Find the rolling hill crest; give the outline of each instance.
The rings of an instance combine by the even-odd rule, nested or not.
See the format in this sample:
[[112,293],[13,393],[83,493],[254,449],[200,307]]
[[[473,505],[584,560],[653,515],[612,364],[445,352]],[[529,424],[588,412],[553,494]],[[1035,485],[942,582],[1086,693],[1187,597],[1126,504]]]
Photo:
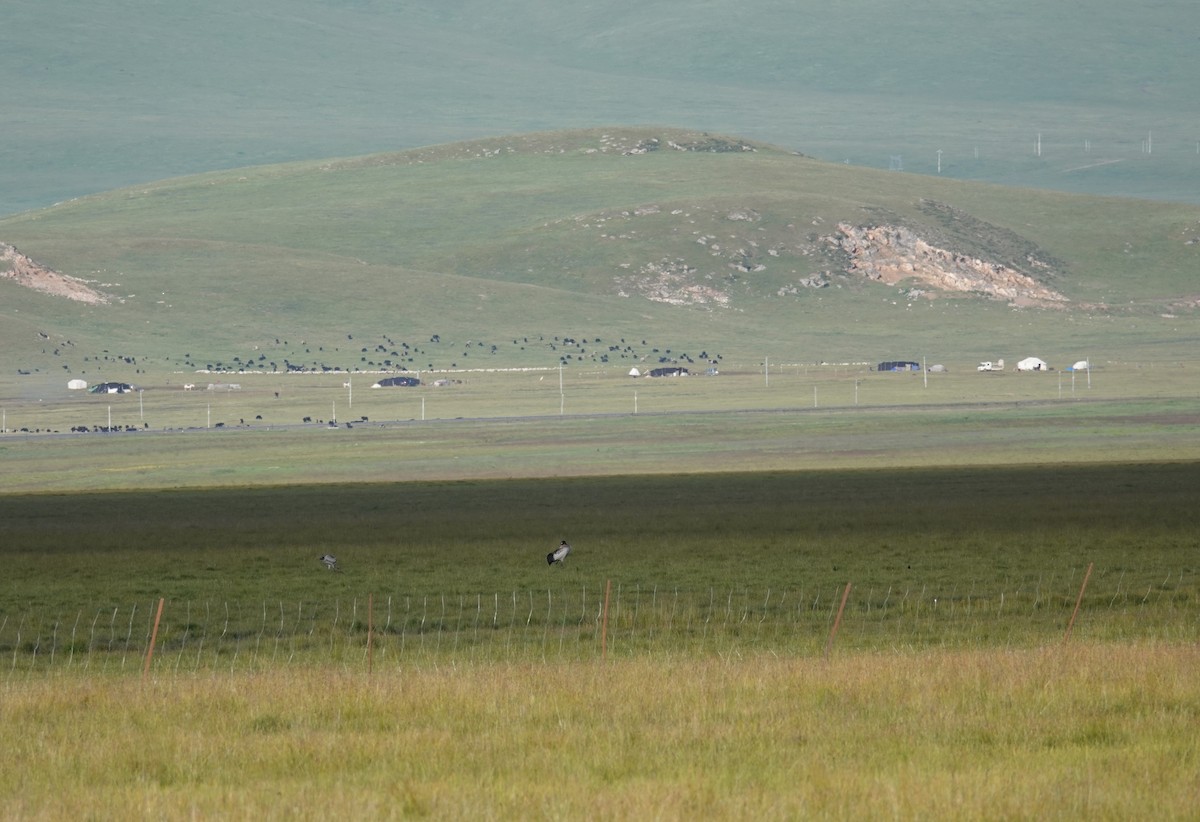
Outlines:
[[[646,127],[527,134],[356,158],[260,167],[181,178],[94,196],[0,221],[2,287],[30,295],[21,300],[25,342],[37,331],[102,342],[154,328],[162,356],[226,360],[232,352],[288,336],[328,345],[347,337],[496,340],[542,336],[686,339],[689,348],[730,350],[747,328],[769,328],[784,344],[800,344],[813,329],[829,334],[859,322],[873,334],[908,321],[882,313],[878,303],[998,305],[1017,310],[1078,313],[1195,311],[1186,276],[1200,257],[1200,212],[1194,207],[1022,190],[826,163],[762,143],[704,132]],[[1115,259],[1116,249],[1138,249],[1139,277],[1128,277],[1128,259]],[[88,299],[82,319],[66,304]]]

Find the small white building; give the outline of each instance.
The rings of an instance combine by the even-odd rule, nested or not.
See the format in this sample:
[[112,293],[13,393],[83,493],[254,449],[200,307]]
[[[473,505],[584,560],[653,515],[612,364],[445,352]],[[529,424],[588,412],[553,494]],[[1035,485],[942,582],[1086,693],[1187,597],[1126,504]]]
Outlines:
[[1017,363],[1016,367],[1018,371],[1048,371],[1049,367],[1045,361],[1035,357],[1027,357]]
[[67,385],[68,390],[86,390],[88,387],[88,383],[84,380],[76,378],[69,381]]

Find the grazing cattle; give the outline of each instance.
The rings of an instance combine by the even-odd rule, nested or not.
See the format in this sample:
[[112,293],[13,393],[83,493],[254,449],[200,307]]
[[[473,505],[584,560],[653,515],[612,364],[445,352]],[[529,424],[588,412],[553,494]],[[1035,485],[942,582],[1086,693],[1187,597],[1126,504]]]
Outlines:
[[562,564],[565,559],[571,550],[571,547],[564,539],[555,550],[547,554],[547,562],[551,567],[555,564]]
[[332,554],[325,554],[317,558],[330,570],[335,571],[340,570],[338,567],[338,561]]

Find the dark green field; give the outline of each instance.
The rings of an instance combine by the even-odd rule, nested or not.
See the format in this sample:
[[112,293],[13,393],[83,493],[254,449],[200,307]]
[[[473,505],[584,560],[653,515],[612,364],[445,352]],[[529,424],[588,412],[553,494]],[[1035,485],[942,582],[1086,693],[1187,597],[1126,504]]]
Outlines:
[[[611,583],[615,648],[710,653],[741,647],[816,653],[822,650],[839,596],[852,584],[841,642],[864,647],[1035,645],[1062,637],[1089,564],[1093,566],[1076,631],[1089,638],[1195,640],[1200,624],[1198,514],[1192,500],[1200,469],[1194,462],[1010,468],[886,470],[386,484],[0,497],[0,526],[8,567],[0,600],[0,642],[15,668],[87,659],[111,651],[142,653],[154,603],[166,599],[162,649],[168,665],[202,666],[237,653],[245,665],[284,653],[311,661],[363,660],[370,594],[379,653],[398,661],[434,654],[599,654],[599,617],[605,586]],[[548,568],[544,556],[563,537],[575,546],[565,566]],[[316,558],[327,551],[338,556],[344,570],[328,573]]]

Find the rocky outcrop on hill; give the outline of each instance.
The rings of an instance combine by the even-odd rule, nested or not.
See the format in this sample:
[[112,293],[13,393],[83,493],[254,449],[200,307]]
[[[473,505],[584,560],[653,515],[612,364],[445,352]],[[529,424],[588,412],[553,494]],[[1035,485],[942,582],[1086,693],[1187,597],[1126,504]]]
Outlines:
[[643,265],[636,276],[617,278],[621,285],[620,296],[629,296],[631,292],[653,301],[677,305],[710,305],[727,306],[730,301],[729,294],[715,287],[699,282],[697,269],[681,259],[665,258]]
[[[771,292],[779,297],[795,297],[815,289],[854,287],[854,279],[904,289],[910,298],[956,295],[1002,300],[1019,307],[1066,308],[1071,301],[1048,284],[1063,267],[1028,239],[944,205],[929,203],[923,209],[935,219],[919,228],[909,227],[899,215],[874,215],[871,224],[838,223],[832,234],[802,233],[799,220],[783,224],[756,208],[730,204],[711,209],[667,208],[651,203],[625,211],[596,213],[576,218],[573,225],[582,229],[601,229],[601,240],[639,242],[643,237],[692,238],[693,247],[646,262],[627,261],[618,264],[625,273],[615,276],[619,296],[640,296],[655,302],[717,308],[734,306],[737,297]],[[819,217],[806,221],[815,227],[823,224]],[[644,229],[634,225],[643,218],[650,221]]]
[[836,234],[826,240],[848,257],[847,272],[890,285],[906,282],[941,291],[975,293],[1023,306],[1064,307],[1069,302],[1066,297],[1013,268],[934,246],[906,227],[893,225],[855,226],[839,222]]
[[18,284],[43,293],[91,304],[107,304],[110,300],[110,296],[92,288],[82,280],[47,269],[23,254],[11,245],[0,243],[0,278],[12,280]]

